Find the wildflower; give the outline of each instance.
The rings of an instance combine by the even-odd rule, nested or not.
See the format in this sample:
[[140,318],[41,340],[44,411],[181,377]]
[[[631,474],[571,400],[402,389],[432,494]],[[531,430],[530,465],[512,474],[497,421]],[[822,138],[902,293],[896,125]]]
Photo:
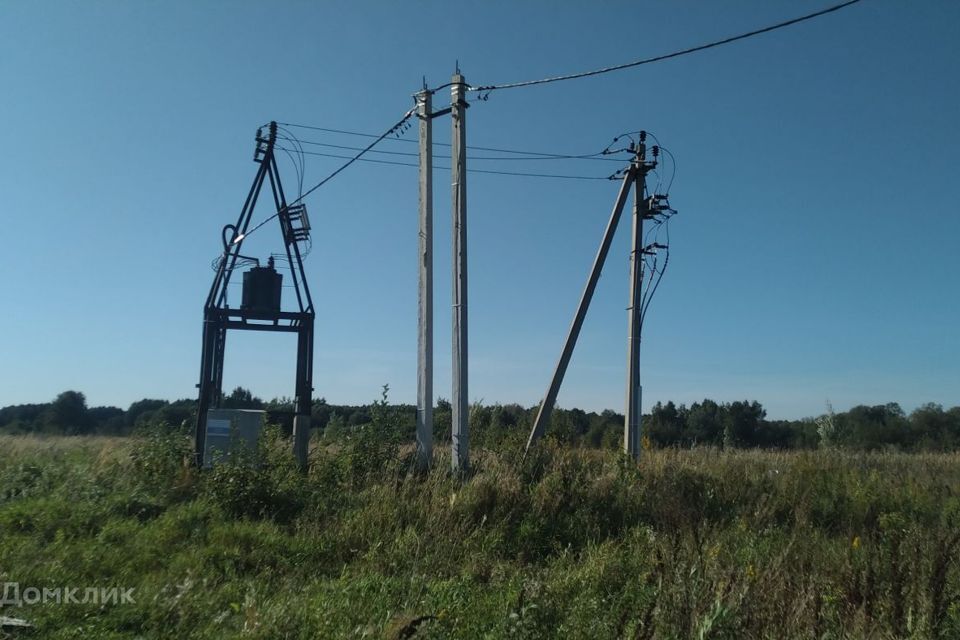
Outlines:
[[851,543],[851,547],[854,551],[855,550],[859,549],[861,545],[861,541],[859,536],[854,536]]

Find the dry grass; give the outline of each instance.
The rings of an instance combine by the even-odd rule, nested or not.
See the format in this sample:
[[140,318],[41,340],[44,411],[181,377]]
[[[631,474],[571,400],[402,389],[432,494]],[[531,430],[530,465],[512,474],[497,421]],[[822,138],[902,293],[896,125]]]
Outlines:
[[189,440],[174,434],[148,439],[0,437],[0,580],[40,587],[118,584],[137,587],[137,605],[100,609],[83,605],[26,607],[21,611],[49,638],[199,637],[304,638],[330,637],[497,638],[960,638],[960,455],[875,453],[720,451],[712,449],[652,451],[636,464],[608,452],[545,445],[521,464],[515,448],[475,451],[473,474],[464,479],[450,477],[447,447],[437,446],[434,472],[423,476],[411,472],[410,449],[371,434],[312,448],[311,474],[302,478],[289,461],[288,443],[271,440],[257,469],[235,465],[201,475],[181,465]]

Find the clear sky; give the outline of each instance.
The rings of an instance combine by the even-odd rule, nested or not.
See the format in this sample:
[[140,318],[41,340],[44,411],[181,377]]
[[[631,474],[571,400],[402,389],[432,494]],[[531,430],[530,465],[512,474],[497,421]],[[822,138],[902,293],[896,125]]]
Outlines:
[[[0,157],[0,237],[3,273],[0,331],[0,405],[48,401],[65,388],[84,391],[91,405],[125,405],[144,397],[193,397],[198,376],[202,309],[223,224],[235,221],[257,167],[252,160],[254,129],[269,119],[378,134],[409,108],[423,76],[433,86],[448,82],[456,61],[473,85],[523,80],[605,66],[699,44],[823,8],[826,2],[556,2],[24,2],[0,1],[0,110],[5,151]],[[957,202],[960,137],[960,2],[866,0],[815,21],[683,58],[584,80],[499,92],[468,109],[468,144],[575,154],[598,152],[622,131],[651,130],[676,157],[670,266],[647,318],[642,357],[645,407],[657,400],[758,399],[773,418],[796,418],[863,403],[960,403],[960,220]],[[615,196],[616,183],[473,174],[469,177],[470,400],[535,404],[545,390]],[[417,177],[415,168],[357,163],[307,199],[316,242],[306,266],[318,311],[314,393],[336,403],[367,403],[389,382],[393,401],[414,402],[416,379]],[[558,404],[623,411],[629,229],[618,233]],[[267,398],[293,394],[294,338],[233,332],[228,342],[225,387],[242,385]],[[450,397],[450,197],[447,172],[436,172],[436,395]],[[605,162],[477,162],[479,168],[605,176]],[[279,247],[277,226],[267,225],[243,249],[264,254]],[[307,187],[343,161],[311,155],[306,166]],[[364,139],[302,130],[305,140],[356,147]],[[435,126],[437,142],[449,142],[449,118]],[[410,142],[391,141],[381,150],[416,151]],[[281,164],[289,191],[296,181],[292,163]]]

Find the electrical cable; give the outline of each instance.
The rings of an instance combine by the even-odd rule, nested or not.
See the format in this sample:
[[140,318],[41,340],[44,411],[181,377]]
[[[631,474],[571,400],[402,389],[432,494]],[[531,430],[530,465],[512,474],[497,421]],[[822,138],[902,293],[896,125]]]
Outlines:
[[[676,174],[676,161],[674,156],[670,150],[662,145],[656,135],[648,131],[633,131],[620,134],[614,138],[603,153],[610,154],[624,149],[614,150],[610,149],[616,142],[625,137],[631,140],[634,145],[638,142],[632,136],[639,134],[644,134],[649,137],[656,143],[656,147],[670,158],[671,177],[663,194],[669,194]],[[655,194],[660,193],[659,189],[662,183],[660,179],[661,175],[658,170],[654,170],[658,177],[658,182],[654,192]]]
[[[651,273],[651,279],[649,281],[642,299],[639,320],[639,330],[642,335],[642,329],[647,311],[661,281],[664,275],[669,262],[670,252],[669,227],[669,216],[664,222],[664,228],[667,235],[667,239],[664,262],[659,271],[655,270]],[[658,273],[655,283],[653,280],[653,274]]]
[[[467,168],[467,173],[476,173],[530,177],[550,178],[580,180],[610,180],[613,176],[592,176],[522,172],[505,171]],[[419,167],[417,163],[394,161],[369,158],[357,159],[362,162],[382,164],[398,166]],[[309,155],[342,159],[351,157],[335,154],[330,154],[319,152],[304,151]],[[450,170],[449,166],[435,165],[432,168],[442,170]],[[280,150],[285,149],[282,147],[278,147]]]
[[663,193],[667,195],[670,193],[674,180],[676,173],[676,163],[675,158],[671,152],[666,148],[662,146],[659,146],[659,149],[668,156],[670,157],[671,165],[671,174],[669,182],[666,188]]
[[300,165],[293,155],[289,149],[283,148],[282,151],[284,151],[291,161],[297,176],[298,186],[302,184],[302,173],[300,167]]
[[287,140],[293,142],[297,149],[298,154],[300,158],[300,168],[298,174],[298,197],[302,196],[303,188],[303,182],[305,178],[306,168],[305,170],[306,160],[302,142],[295,134],[284,127],[278,127],[280,131],[287,134],[287,136],[277,136]]
[[[603,152],[588,154],[563,154],[492,147],[468,145],[468,150],[489,151],[489,152],[515,154],[526,156],[537,156],[543,159],[555,158],[560,159],[590,159],[610,161],[616,162],[618,160],[599,157],[607,154]],[[288,123],[280,123],[287,127],[294,127],[330,133],[370,138],[379,137],[374,134],[308,125]],[[406,138],[396,138],[391,141],[418,144],[417,140]],[[451,147],[450,143],[434,142],[433,146]],[[318,144],[322,146],[335,146],[305,141],[306,144]],[[376,151],[376,153],[388,153],[384,151]],[[358,149],[355,147],[343,147],[351,149]],[[392,152],[391,153],[401,154],[404,152]],[[410,152],[409,156],[418,154]]]
[[[655,148],[660,150],[659,161],[652,171],[657,174],[658,182],[653,192],[657,198],[658,206],[654,215],[649,218],[652,224],[644,233],[643,244],[644,252],[643,265],[649,277],[642,277],[641,286],[643,290],[639,304],[638,330],[641,334],[646,315],[655,294],[662,280],[669,263],[670,251],[669,224],[670,218],[677,212],[669,205],[669,192],[676,174],[676,160],[672,153],[663,147],[653,133],[645,132],[656,144]],[[667,188],[663,193],[659,192],[663,175],[659,169],[663,168],[666,157],[670,158],[671,174]],[[611,146],[623,137],[627,137],[636,145],[632,135],[643,133],[638,131],[625,133],[614,138]],[[660,231],[666,232],[666,242],[663,246],[659,244]],[[664,255],[663,264],[659,265],[659,258],[661,249]],[[644,197],[649,197],[649,192],[644,188]],[[654,248],[649,254],[646,248]]]
[[[352,157],[345,157],[349,160],[343,164],[306,191],[301,193],[296,199],[286,204],[287,208],[300,202],[307,196],[320,188],[358,160],[380,142],[401,128],[415,112],[415,108],[412,108],[405,113],[401,119]],[[278,216],[282,213],[279,211],[260,222],[244,234],[239,235],[232,240],[234,244],[245,238]]]
[[598,75],[657,62],[686,55],[724,45],[790,26],[834,12],[860,2],[860,0],[848,0],[846,1],[812,13],[734,36],[673,52],[626,63],[583,72],[526,81],[495,85],[475,86],[468,86],[467,91],[489,92],[497,90],[523,87],[576,79]]
[[662,145],[654,133],[646,132],[648,136],[649,136],[653,139],[660,151],[664,153],[670,157],[671,167],[671,176],[667,188],[664,193],[669,195],[676,172],[676,162],[675,158],[670,150]]
[[[524,154],[526,155],[506,156],[468,156],[468,161],[537,161],[560,160],[585,160],[609,162],[622,162],[614,158],[599,157],[603,152],[577,155],[553,154],[537,154],[510,150],[509,153]],[[307,140],[302,140],[300,143],[328,148],[358,151],[360,147]],[[414,157],[419,157],[419,152],[410,152],[383,150],[371,150],[370,153],[399,156]],[[278,139],[291,141],[293,139],[278,135]],[[476,147],[468,147],[468,149],[479,149]]]

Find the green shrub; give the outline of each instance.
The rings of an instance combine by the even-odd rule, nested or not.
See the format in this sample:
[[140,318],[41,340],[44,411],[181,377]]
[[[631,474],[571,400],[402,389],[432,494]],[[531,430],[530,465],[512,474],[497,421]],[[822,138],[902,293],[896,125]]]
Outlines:
[[289,440],[277,429],[267,429],[256,452],[241,452],[206,472],[191,468],[189,437],[163,428],[131,440],[0,440],[0,581],[41,588],[121,586],[135,588],[136,602],[119,607],[76,603],[26,605],[1,613],[32,620],[40,638],[404,637],[423,638],[955,638],[960,628],[960,456],[953,454],[848,453],[842,449],[799,453],[667,449],[645,452],[638,464],[616,453],[545,443],[523,459],[519,440],[506,451],[478,447],[471,474],[458,478],[449,473],[449,451],[438,447],[432,471],[416,474],[410,465],[410,447],[384,401],[384,413],[372,412],[369,432],[351,428],[339,438],[315,442],[306,476],[295,466]]

